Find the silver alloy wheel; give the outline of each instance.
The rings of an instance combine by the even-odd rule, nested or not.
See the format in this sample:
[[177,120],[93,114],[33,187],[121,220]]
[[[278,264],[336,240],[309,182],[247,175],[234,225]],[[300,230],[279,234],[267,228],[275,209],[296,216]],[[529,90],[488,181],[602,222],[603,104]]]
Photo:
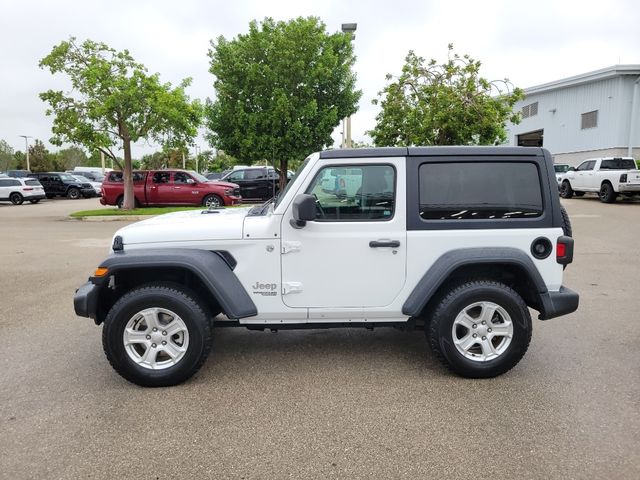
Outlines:
[[484,301],[474,303],[462,309],[453,322],[452,331],[453,341],[457,349],[464,357],[477,362],[484,362],[492,360],[503,354],[510,345],[513,335],[513,324],[511,318],[504,308],[492,302]]
[[221,206],[221,202],[219,197],[215,195],[211,195],[207,197],[205,202],[205,206],[209,208],[217,208]]
[[137,313],[127,322],[123,334],[123,339],[125,350],[130,358],[140,366],[148,369],[157,370],[165,369],[175,365],[182,359],[188,348],[189,338],[189,333],[185,323],[177,314],[167,309],[154,307],[143,310]]

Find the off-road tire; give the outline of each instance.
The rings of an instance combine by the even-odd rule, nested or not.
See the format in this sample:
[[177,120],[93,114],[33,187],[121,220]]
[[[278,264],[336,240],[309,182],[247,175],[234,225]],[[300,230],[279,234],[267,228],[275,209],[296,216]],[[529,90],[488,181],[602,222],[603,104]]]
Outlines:
[[[448,369],[461,376],[471,378],[490,378],[503,374],[515,366],[525,354],[530,343],[532,332],[532,322],[527,306],[521,297],[512,289],[506,285],[492,280],[470,280],[455,286],[439,300],[425,327],[429,344],[435,355]],[[479,362],[464,357],[454,345],[452,330],[455,317],[467,306],[479,301],[490,301],[502,307],[510,315],[513,326],[513,335],[507,349],[495,359]]]
[[612,185],[608,182],[604,182],[601,186],[599,193],[599,199],[604,203],[614,203],[617,198],[617,194],[614,190]]
[[560,196],[565,199],[569,199],[572,198],[573,194],[573,190],[570,184],[567,180],[564,180],[561,185],[560,192]]
[[[196,373],[204,363],[210,351],[212,342],[212,330],[207,316],[194,293],[178,285],[155,283],[151,283],[134,289],[122,296],[112,307],[105,318],[102,336],[103,348],[108,360],[117,373],[130,382],[146,387],[163,387],[175,385],[184,382]],[[145,368],[134,362],[127,353],[124,346],[123,335],[126,324],[137,312],[152,307],[158,307],[168,309],[178,314],[186,325],[189,335],[189,340],[186,352],[179,362],[167,368],[156,370]]]
[[563,233],[565,236],[572,237],[572,228],[570,218],[568,213],[563,205],[561,205],[560,208],[561,213],[562,217],[562,227]]

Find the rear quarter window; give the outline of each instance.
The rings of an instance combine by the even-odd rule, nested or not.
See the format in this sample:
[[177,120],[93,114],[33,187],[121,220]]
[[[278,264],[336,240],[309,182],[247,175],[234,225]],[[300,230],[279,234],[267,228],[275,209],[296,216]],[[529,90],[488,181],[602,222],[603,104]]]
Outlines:
[[419,214],[422,221],[437,220],[462,221],[467,220],[499,220],[515,218],[533,218],[541,216],[543,212],[543,204],[540,177],[536,164],[525,162],[450,162],[446,163],[426,163],[419,167]]

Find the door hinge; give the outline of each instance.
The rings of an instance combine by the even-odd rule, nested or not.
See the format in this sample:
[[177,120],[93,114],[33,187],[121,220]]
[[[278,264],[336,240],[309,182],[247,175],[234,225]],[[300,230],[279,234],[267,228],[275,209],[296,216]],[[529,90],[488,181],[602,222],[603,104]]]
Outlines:
[[293,241],[286,241],[282,243],[282,254],[284,254],[292,252],[296,252],[301,250],[301,242]]
[[295,293],[300,293],[303,291],[303,287],[302,283],[298,282],[283,282],[282,287],[282,295],[285,295]]

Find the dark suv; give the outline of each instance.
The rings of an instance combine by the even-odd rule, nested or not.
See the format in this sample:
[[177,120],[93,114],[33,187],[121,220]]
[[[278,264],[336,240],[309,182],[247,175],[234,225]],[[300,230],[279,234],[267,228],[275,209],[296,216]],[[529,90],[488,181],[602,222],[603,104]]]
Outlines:
[[240,186],[240,194],[244,200],[267,200],[275,196],[279,190],[279,175],[278,171],[271,167],[248,167],[244,168],[237,168],[221,178],[220,181],[235,183]]
[[44,188],[46,197],[51,198],[58,196],[64,196],[73,199],[95,197],[96,193],[91,184],[78,181],[70,173],[56,172],[46,172],[44,173],[38,173],[30,174],[29,176],[38,179]]

